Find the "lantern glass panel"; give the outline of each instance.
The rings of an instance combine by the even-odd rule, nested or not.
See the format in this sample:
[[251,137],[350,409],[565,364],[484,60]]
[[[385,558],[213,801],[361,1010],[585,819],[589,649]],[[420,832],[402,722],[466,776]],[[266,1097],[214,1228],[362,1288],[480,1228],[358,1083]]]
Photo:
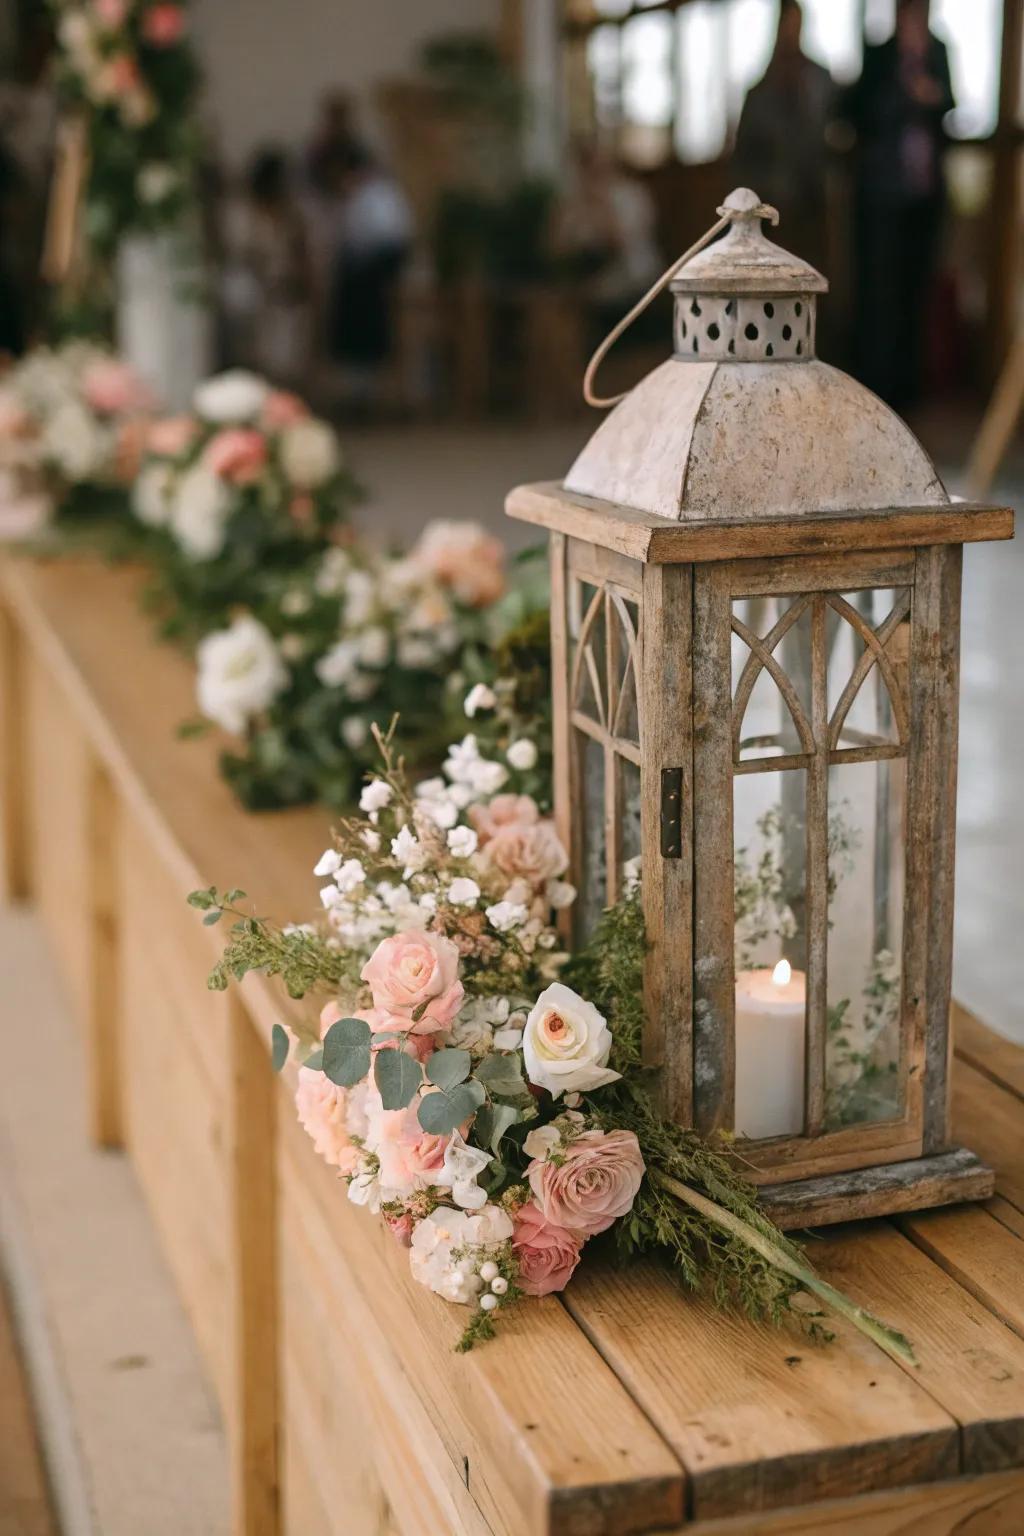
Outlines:
[[621,862],[626,862],[641,857],[641,770],[637,764],[620,756],[617,760],[617,768],[620,775],[621,795]]
[[576,904],[576,936],[578,942],[584,941],[592,933],[607,902],[607,855],[605,839],[605,752],[601,743],[577,730],[576,739],[582,814],[578,880],[579,890]]
[[806,733],[800,737],[799,717],[809,718],[811,703],[810,666],[811,646],[811,608],[806,596],[746,597],[733,601],[732,663],[734,708],[738,733],[736,744],[738,760],[747,762],[802,753],[810,746]]

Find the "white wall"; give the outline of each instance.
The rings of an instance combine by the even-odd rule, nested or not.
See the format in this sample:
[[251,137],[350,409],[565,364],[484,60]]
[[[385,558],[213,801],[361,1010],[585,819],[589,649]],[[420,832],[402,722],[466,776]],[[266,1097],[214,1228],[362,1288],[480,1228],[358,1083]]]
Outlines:
[[255,146],[270,141],[299,146],[311,130],[320,94],[332,85],[353,90],[367,107],[362,117],[369,133],[373,127],[370,103],[374,84],[381,78],[406,72],[413,66],[420,43],[440,33],[455,30],[476,31],[497,30],[502,0],[193,0],[193,30],[207,79],[206,115],[229,165],[241,165]]

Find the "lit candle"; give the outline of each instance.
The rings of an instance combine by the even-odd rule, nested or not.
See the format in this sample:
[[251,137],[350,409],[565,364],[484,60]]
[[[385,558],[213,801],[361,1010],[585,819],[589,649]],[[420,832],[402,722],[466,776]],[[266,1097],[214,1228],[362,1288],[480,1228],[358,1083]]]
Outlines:
[[766,968],[741,971],[736,977],[735,1038],[735,1134],[757,1139],[802,1133],[804,1126],[806,984],[804,973],[792,970],[788,960],[781,960],[772,971]]

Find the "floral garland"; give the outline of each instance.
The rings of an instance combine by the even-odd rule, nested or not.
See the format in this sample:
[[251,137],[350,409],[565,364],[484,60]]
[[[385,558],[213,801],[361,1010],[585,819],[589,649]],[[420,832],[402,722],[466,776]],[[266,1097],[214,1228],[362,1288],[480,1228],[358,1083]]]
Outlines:
[[825,1330],[797,1298],[806,1292],[833,1307],[889,1352],[912,1360],[909,1343],[817,1277],[798,1248],[769,1223],[726,1151],[660,1118],[640,1056],[644,938],[636,869],[621,905],[607,914],[592,946],[572,959],[563,951],[554,915],[574,902],[565,849],[512,766],[484,755],[472,733],[450,748],[441,775],[412,789],[387,737],[379,737],[383,768],[362,790],[359,816],[345,820],[313,872],[322,879],[323,923],[279,929],[240,910],[243,891],[198,890],[188,898],[210,924],[233,915],[233,931],[209,985],[220,990],[255,968],[281,977],[290,996],[328,990],[317,1025],[273,1031],[274,1068],[297,1061],[296,1111],[320,1156],[338,1171],[351,1201],[378,1213],[409,1253],[412,1276],[446,1299],[472,1308],[462,1348],[492,1334],[497,1313],[522,1296],[542,1296],[566,1288],[590,1239],[611,1230],[625,1255],[653,1249],[667,1255],[686,1284],[775,1322],[791,1312],[815,1334]]
[[90,243],[101,255],[110,256],[125,234],[175,228],[194,203],[201,142],[197,117],[199,70],[189,38],[189,16],[185,5],[161,0],[49,0],[56,17],[58,87],[68,105],[88,115],[89,179],[86,201],[86,228]]
[[0,379],[0,538],[8,540],[38,538],[58,517],[66,523],[123,513],[127,489],[137,468],[146,417],[154,404],[151,392],[134,370],[104,347],[79,340],[54,349],[40,347],[29,353]]

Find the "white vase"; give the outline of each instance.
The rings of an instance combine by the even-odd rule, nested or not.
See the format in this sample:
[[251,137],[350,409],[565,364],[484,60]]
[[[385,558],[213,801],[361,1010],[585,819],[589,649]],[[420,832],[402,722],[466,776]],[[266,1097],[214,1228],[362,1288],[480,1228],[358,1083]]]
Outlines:
[[208,303],[201,295],[202,270],[183,239],[176,231],[154,236],[141,235],[124,238],[118,251],[116,324],[118,349],[155,391],[166,408],[180,410],[189,406],[196,383],[210,374],[213,364],[213,325]]

